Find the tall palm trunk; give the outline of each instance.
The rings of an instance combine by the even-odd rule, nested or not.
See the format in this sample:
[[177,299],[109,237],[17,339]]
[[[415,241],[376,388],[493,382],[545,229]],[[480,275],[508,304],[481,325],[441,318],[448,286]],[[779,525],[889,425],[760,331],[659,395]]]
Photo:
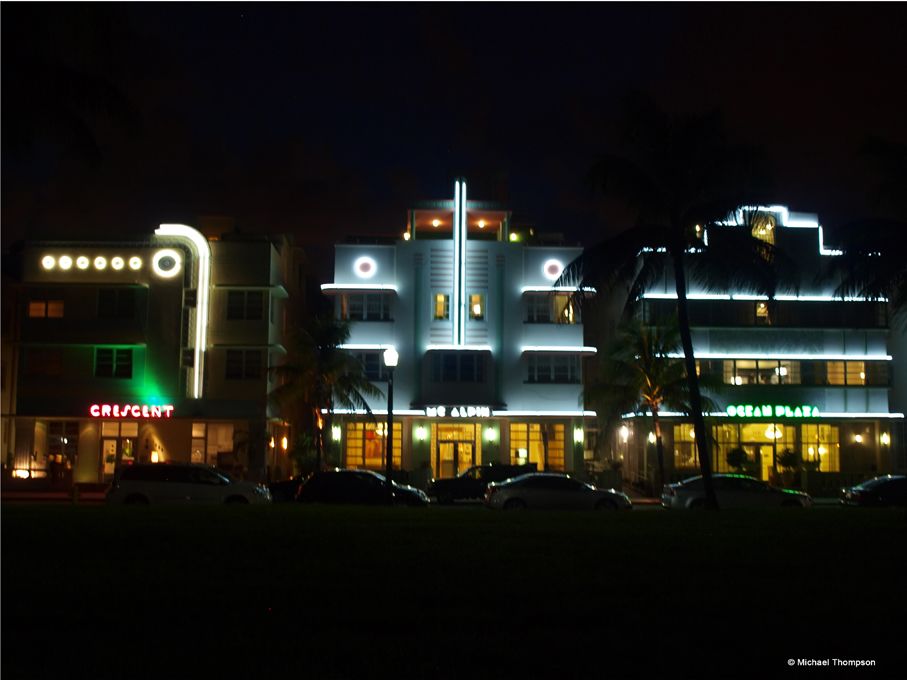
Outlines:
[[680,245],[672,248],[672,257],[677,297],[679,331],[684,352],[684,358],[696,443],[699,454],[699,463],[704,485],[706,507],[710,509],[719,509],[714,490],[712,477],[709,441],[706,431],[691,336],[684,265],[684,247]]
[[660,427],[660,423],[657,405],[651,408],[656,439],[656,450],[658,470],[658,479],[655,490],[657,495],[665,483],[664,456],[662,436]]

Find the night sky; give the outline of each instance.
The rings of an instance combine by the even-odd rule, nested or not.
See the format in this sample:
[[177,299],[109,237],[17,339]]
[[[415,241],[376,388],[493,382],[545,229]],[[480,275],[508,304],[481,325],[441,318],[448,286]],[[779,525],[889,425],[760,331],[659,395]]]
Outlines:
[[585,177],[597,154],[613,147],[618,104],[630,88],[650,93],[667,111],[723,110],[734,138],[761,146],[772,157],[777,202],[816,213],[831,227],[872,210],[866,198],[872,180],[857,152],[867,135],[907,143],[907,54],[902,7],[896,4],[710,5],[518,4],[124,4],[91,6],[5,3],[2,9],[3,247],[20,238],[81,238],[147,234],[160,222],[196,223],[200,215],[231,215],[244,232],[293,232],[302,244],[328,244],[351,234],[400,234],[409,205],[419,200],[451,197],[454,176],[468,178],[471,198],[503,201],[542,230],[563,232],[570,240],[592,241],[619,228],[601,208]]

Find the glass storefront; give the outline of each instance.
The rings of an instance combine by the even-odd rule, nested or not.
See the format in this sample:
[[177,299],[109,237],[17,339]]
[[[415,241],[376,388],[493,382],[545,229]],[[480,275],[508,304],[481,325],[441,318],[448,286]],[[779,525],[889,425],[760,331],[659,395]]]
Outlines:
[[539,471],[563,471],[565,467],[564,459],[565,443],[565,426],[561,423],[510,423],[510,459],[512,464],[535,463]]
[[[743,471],[768,480],[771,470],[783,468],[791,454],[798,454],[801,465],[823,472],[840,472],[840,429],[839,425],[755,422],[718,424],[711,427],[713,466],[714,472],[730,472]],[[699,463],[693,427],[690,423],[673,425],[673,461],[675,469],[698,470]],[[746,455],[745,460],[729,462],[728,453],[742,448]]]
[[[386,423],[382,422],[375,423],[369,422],[347,422],[346,428],[345,466],[349,468],[366,469],[382,472],[386,467]],[[393,422],[393,468],[401,470],[402,438],[402,424],[398,422]]]

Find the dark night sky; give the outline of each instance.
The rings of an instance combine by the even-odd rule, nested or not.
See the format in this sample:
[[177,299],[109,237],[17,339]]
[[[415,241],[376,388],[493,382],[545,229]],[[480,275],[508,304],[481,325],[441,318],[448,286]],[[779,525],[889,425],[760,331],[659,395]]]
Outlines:
[[[407,208],[416,200],[450,197],[454,176],[467,176],[471,199],[503,200],[543,229],[590,241],[620,226],[607,222],[584,178],[596,155],[613,144],[613,120],[621,97],[630,86],[648,92],[669,111],[698,111],[720,106],[735,137],[762,146],[773,158],[778,202],[816,213],[830,226],[867,211],[868,178],[855,152],[867,134],[907,143],[907,41],[903,40],[903,7],[896,4],[628,5],[602,4],[140,4],[60,7],[4,3],[2,10],[3,56],[3,245],[22,237],[57,238],[146,233],[165,220],[194,223],[199,215],[231,215],[245,231],[293,231],[303,243],[330,243],[350,233],[400,233]],[[122,92],[133,117],[108,114],[84,97],[49,86],[43,65],[63,65]],[[89,125],[100,152],[94,161],[70,144],[69,127],[44,123],[42,107],[57,108]]]

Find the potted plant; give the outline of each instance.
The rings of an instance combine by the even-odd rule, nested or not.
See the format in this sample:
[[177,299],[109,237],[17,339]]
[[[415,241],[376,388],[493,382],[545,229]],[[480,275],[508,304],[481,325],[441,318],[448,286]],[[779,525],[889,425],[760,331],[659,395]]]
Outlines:
[[736,472],[741,473],[743,470],[748,460],[747,452],[743,448],[738,446],[728,451],[726,455],[726,460],[729,467],[733,468]]

